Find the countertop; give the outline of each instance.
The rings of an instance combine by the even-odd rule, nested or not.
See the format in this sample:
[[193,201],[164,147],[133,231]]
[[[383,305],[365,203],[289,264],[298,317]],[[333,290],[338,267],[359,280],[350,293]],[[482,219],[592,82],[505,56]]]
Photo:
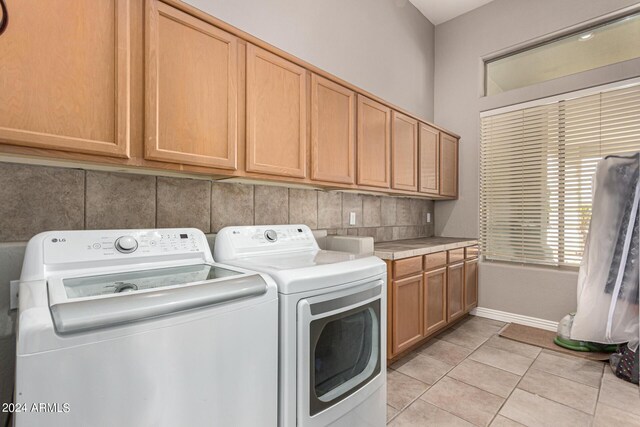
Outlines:
[[416,256],[473,245],[478,243],[477,239],[473,238],[426,237],[422,238],[384,242],[374,243],[374,255],[384,260],[396,260]]

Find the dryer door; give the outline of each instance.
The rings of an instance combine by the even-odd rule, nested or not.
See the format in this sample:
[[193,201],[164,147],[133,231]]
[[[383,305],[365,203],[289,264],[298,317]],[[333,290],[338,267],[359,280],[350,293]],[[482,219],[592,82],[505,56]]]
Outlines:
[[299,385],[299,402],[302,406],[303,416],[313,418],[317,415],[327,421],[333,410],[336,418],[348,410],[344,400],[361,401],[355,394],[359,393],[368,395],[371,391],[363,389],[380,375],[382,367],[381,329],[382,281],[375,281],[363,286],[357,287],[339,293],[301,300],[298,305],[298,335]]

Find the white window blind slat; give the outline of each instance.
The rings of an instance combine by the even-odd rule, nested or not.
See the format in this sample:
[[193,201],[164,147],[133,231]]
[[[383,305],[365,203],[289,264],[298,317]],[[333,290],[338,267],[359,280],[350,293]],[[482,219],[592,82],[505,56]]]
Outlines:
[[480,245],[484,259],[558,266],[578,266],[581,260],[591,214],[592,182],[598,160],[608,155],[627,155],[640,151],[640,83],[622,88],[588,95],[481,117],[480,190]]

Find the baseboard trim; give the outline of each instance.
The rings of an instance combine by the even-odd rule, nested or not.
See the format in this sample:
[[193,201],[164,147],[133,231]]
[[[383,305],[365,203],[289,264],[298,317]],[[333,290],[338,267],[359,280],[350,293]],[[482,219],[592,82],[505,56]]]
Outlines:
[[485,308],[481,307],[477,307],[470,312],[470,314],[499,321],[524,325],[551,331],[557,331],[558,322],[512,313],[503,311]]

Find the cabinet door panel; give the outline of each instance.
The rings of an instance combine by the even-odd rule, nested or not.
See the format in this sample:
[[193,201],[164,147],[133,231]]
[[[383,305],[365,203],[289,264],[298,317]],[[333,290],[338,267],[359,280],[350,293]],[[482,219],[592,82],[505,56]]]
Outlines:
[[441,268],[436,270],[431,271],[424,274],[424,285],[425,289],[424,293],[425,301],[425,324],[424,331],[425,336],[431,335],[446,325],[447,321],[447,277],[447,268]]
[[306,177],[306,153],[307,115],[306,70],[282,58],[248,43],[247,48],[247,171],[268,174],[302,178]]
[[411,191],[418,191],[418,123],[416,120],[395,111],[392,111],[392,118],[392,188],[397,189]]
[[358,157],[357,184],[383,188],[390,188],[390,159],[391,111],[388,107],[362,96],[358,95],[358,122],[357,149]]
[[425,193],[438,195],[440,190],[440,132],[420,122],[419,129],[419,156],[420,184],[419,191]]
[[465,287],[464,291],[465,297],[465,311],[467,312],[476,307],[478,300],[478,259],[476,258],[465,262]]
[[237,38],[189,15],[156,0],[147,0],[146,87],[147,106],[146,117],[145,157],[154,160],[231,169],[237,169]]
[[422,275],[392,282],[393,290],[393,342],[392,351],[394,355],[408,348],[420,340],[424,336],[423,332],[424,312]]
[[355,180],[355,117],[356,101],[354,92],[313,73],[312,78],[311,105],[311,179],[338,183],[353,184]]
[[458,196],[458,140],[445,133],[440,133],[440,195],[455,198]]
[[464,294],[464,262],[447,267],[447,321],[450,322],[458,318],[464,314],[465,307]]
[[8,5],[10,18],[8,29],[0,38],[0,141],[10,144],[75,152],[107,155],[115,157],[129,157],[130,123],[130,0],[105,0],[101,1],[71,0],[50,1],[32,0],[13,1]]

